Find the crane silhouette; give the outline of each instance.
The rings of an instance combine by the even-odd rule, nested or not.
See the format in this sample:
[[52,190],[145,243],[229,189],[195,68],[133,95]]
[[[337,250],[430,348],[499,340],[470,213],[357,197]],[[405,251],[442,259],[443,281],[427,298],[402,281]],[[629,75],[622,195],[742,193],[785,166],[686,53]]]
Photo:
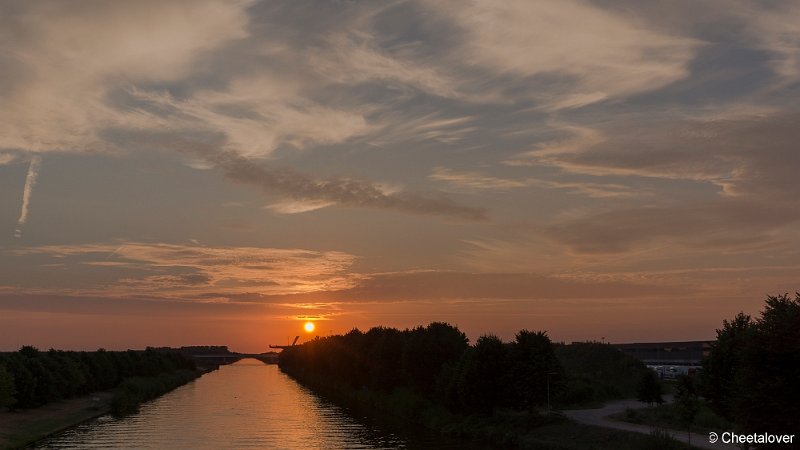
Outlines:
[[296,342],[298,341],[300,336],[299,335],[294,338],[293,342],[289,345],[284,346],[280,345],[269,345],[269,348],[276,349],[284,349],[289,348],[295,346]]

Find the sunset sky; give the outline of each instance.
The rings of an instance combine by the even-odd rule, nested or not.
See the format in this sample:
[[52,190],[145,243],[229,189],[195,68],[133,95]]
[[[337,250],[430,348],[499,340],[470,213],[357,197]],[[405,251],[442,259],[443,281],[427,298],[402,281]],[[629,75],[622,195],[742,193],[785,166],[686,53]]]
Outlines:
[[555,341],[599,339],[615,342],[710,339],[726,317],[758,311],[766,295],[797,291],[800,271],[800,2],[703,1],[640,2],[636,1],[248,1],[0,2],[0,351],[28,344],[66,349],[139,348],[149,345],[227,345],[238,351],[262,351],[302,332],[306,318],[314,318],[320,335],[379,325],[407,327],[439,320],[456,324],[473,339],[489,331],[509,340],[518,329],[546,330]]

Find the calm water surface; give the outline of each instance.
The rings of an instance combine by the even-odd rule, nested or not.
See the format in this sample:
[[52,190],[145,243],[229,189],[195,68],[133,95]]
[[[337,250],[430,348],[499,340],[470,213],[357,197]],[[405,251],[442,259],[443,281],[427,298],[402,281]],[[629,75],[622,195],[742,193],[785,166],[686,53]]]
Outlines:
[[264,364],[257,360],[247,359],[221,368],[142,406],[139,413],[120,419],[104,416],[64,432],[39,444],[36,448],[69,448],[92,449],[100,448],[205,449],[371,449],[394,448],[463,448],[462,445],[429,435],[405,432],[402,436],[361,419],[354,418],[346,411],[316,396],[280,371],[277,366]]

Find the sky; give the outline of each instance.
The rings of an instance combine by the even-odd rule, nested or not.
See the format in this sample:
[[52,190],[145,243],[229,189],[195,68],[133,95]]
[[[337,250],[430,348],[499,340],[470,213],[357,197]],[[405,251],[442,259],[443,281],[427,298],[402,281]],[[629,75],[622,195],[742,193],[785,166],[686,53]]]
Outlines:
[[488,332],[510,340],[519,329],[544,330],[556,341],[602,340],[613,342],[712,339],[723,321],[741,311],[756,315],[767,295],[795,292],[800,271],[800,148],[800,3],[789,1],[439,1],[114,1],[0,1],[0,351],[27,345],[68,349],[116,349],[189,345],[229,345],[234,351],[257,352],[299,334],[304,320],[316,320],[318,336],[381,325],[405,328],[440,320],[455,324],[473,340]]

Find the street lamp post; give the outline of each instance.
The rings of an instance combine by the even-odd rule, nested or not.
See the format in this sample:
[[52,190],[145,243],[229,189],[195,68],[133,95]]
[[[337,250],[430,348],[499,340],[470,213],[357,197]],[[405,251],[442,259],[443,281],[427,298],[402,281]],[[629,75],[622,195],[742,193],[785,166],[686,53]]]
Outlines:
[[558,375],[558,372],[548,372],[547,375],[546,379],[547,389],[547,401],[548,413],[552,412],[551,405],[550,396],[549,379],[551,375]]

